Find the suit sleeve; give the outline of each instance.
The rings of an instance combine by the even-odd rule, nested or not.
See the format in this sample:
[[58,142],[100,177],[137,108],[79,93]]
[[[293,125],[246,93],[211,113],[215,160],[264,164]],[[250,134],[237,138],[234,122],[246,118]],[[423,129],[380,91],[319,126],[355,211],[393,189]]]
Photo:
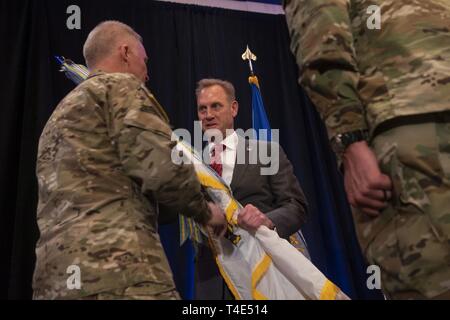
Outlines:
[[130,84],[121,84],[120,89],[126,95],[110,94],[115,97],[110,103],[112,107],[111,117],[113,126],[112,130],[119,153],[123,170],[140,186],[142,193],[154,195],[157,201],[166,207],[190,217],[201,223],[208,221],[211,213],[201,192],[201,188],[192,165],[182,164],[178,165],[173,162],[171,156],[176,142],[171,140],[171,130],[168,124],[157,111],[158,102],[139,85],[130,87]]
[[277,144],[271,142],[272,148],[279,148],[279,169],[277,173],[269,177],[270,185],[275,202],[275,209],[266,213],[270,220],[271,219],[275,226],[279,235],[284,238],[287,238],[299,230],[302,225],[306,220],[307,212],[307,203],[304,194],[296,177],[293,172],[293,168],[282,148]]
[[291,37],[291,48],[296,58],[300,71],[299,81],[305,89],[320,113],[327,127],[330,140],[337,134],[368,128],[365,121],[363,104],[358,93],[358,86],[360,75],[357,65],[349,14],[350,4],[349,0],[285,0],[285,7],[286,17]]

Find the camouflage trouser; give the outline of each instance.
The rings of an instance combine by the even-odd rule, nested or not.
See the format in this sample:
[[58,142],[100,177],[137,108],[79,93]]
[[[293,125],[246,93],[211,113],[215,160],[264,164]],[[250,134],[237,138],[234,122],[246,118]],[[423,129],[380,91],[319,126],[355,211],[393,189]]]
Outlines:
[[382,288],[388,298],[418,298],[449,297],[450,279],[450,113],[439,115],[436,121],[398,126],[382,132],[375,137],[372,143],[372,147],[378,158],[382,172],[390,176],[393,183],[393,197],[388,206],[376,219],[370,218],[359,212],[353,211],[359,241],[369,263],[380,266],[381,274]]
[[150,282],[143,282],[126,288],[116,289],[109,291],[100,293],[81,298],[84,300],[179,300],[180,297],[177,291],[171,287],[172,288],[167,288],[167,286]]

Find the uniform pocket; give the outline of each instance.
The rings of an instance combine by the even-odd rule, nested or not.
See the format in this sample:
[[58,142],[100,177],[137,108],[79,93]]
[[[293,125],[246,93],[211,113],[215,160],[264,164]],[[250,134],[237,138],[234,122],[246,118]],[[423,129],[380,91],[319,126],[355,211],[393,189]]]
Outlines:
[[431,297],[435,294],[441,280],[438,275],[446,268],[446,256],[448,261],[449,247],[441,228],[437,222],[436,218],[445,208],[442,202],[436,200],[436,196],[441,196],[435,174],[430,174],[431,170],[427,171],[421,168],[427,168],[425,158],[428,162],[428,168],[434,167],[437,159],[436,153],[422,157],[408,153],[398,154],[392,158],[392,178],[396,195],[394,227],[400,264],[398,279],[409,287],[418,291],[425,296]]

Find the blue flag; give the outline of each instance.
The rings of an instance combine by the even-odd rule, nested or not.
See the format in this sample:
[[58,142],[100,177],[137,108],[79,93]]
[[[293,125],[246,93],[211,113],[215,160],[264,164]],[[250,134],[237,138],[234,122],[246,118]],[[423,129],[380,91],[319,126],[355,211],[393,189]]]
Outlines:
[[257,77],[253,75],[249,77],[249,82],[251,87],[252,95],[252,126],[256,131],[257,139],[261,139],[265,137],[259,137],[259,129],[267,129],[267,135],[264,140],[271,141],[271,129],[269,121],[265,111],[265,108],[263,102]]

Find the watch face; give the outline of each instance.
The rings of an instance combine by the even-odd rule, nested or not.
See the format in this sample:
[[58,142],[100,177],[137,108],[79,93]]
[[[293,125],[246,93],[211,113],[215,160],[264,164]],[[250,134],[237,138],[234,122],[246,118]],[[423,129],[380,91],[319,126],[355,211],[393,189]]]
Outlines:
[[344,135],[342,138],[342,144],[344,147],[345,148],[353,142],[354,142],[355,138],[355,136],[354,135],[350,133],[351,134]]
[[359,130],[355,131],[346,133],[338,134],[332,139],[332,147],[335,153],[343,153],[348,146],[354,142],[366,140],[367,134],[364,130]]

